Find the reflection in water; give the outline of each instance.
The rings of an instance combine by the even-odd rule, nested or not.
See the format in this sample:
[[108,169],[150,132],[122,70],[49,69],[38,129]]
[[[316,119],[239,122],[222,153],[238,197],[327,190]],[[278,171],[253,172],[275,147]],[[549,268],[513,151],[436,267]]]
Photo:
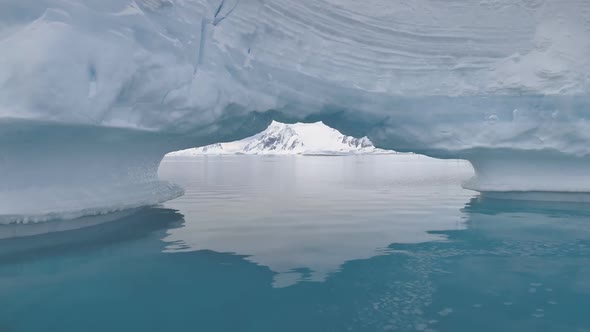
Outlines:
[[[248,179],[233,178],[226,172],[214,181],[227,191],[218,194],[223,198],[233,193],[242,204],[228,202],[225,206],[191,205],[186,199],[173,202],[186,217],[169,208],[150,208],[123,221],[70,232],[43,236],[44,246],[30,246],[38,240],[18,239],[0,242],[0,253],[9,248],[13,253],[0,256],[0,331],[257,331],[588,331],[590,324],[587,308],[590,304],[590,207],[574,204],[509,202],[475,197],[459,188],[454,180],[461,171],[431,169],[431,176],[440,180],[412,186],[417,199],[398,202],[404,195],[379,203],[364,200],[340,216],[341,221],[327,212],[315,217],[314,201],[318,199],[306,184],[293,184],[305,189],[292,197],[292,201],[303,206],[294,212],[302,222],[301,231],[287,212],[289,204],[274,206],[275,223],[271,223],[271,212],[263,211],[258,218],[245,218],[240,222],[223,215],[239,216],[240,208],[256,208],[265,201],[265,191],[244,184]],[[371,197],[369,189],[329,176],[314,187],[324,193],[325,181],[332,182],[331,193],[363,199]],[[280,270],[281,265],[300,276],[287,287],[273,287],[287,272]],[[405,187],[390,178],[375,181],[375,191],[386,191],[377,183],[390,183],[391,193],[404,191]],[[287,239],[293,235],[287,252],[261,242]],[[316,202],[329,208],[352,205],[337,198]],[[214,190],[203,185],[204,191],[187,190],[187,194],[206,199]],[[308,240],[306,228],[315,229],[323,235]],[[365,228],[369,236],[355,238]],[[283,194],[271,190],[273,197],[284,198]],[[257,198],[239,196],[240,190]],[[235,222],[230,226],[220,223],[227,220]],[[243,187],[233,191],[231,183]],[[266,237],[253,236],[261,231]],[[427,209],[432,203],[434,214]]]
[[421,156],[409,155],[393,155],[352,157],[280,157],[240,156],[208,157],[165,163],[161,167],[161,177],[182,184],[186,191],[186,195],[165,205],[182,212],[187,221],[184,227],[172,230],[164,240],[170,243],[165,252],[193,251],[206,249],[248,255],[248,260],[267,267],[277,273],[272,284],[277,287],[289,286],[299,281],[322,281],[331,273],[339,270],[341,264],[348,260],[367,258],[387,253],[389,243],[414,243],[445,240],[444,236],[430,231],[463,229],[464,225],[460,213],[460,208],[474,193],[461,188],[460,183],[472,175],[472,168],[465,162],[435,160]]

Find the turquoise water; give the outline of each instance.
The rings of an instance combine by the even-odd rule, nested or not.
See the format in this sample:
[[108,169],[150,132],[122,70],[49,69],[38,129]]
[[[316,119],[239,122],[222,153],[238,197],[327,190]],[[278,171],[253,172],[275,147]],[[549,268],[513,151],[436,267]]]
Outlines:
[[461,189],[460,183],[471,176],[470,166],[454,161],[429,161],[423,158],[391,156],[337,157],[257,157],[238,156],[201,158],[163,163],[160,176],[186,186],[186,195],[163,205],[140,210],[117,221],[68,232],[0,241],[0,332],[31,331],[459,331],[590,331],[590,207],[575,204],[513,202],[480,198],[477,193]]

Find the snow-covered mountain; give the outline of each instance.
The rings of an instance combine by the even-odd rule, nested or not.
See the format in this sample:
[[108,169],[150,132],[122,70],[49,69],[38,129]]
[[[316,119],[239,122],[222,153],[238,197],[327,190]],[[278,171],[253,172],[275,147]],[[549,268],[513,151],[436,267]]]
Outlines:
[[228,143],[218,143],[206,146],[173,152],[166,155],[170,157],[204,155],[239,154],[279,154],[283,155],[298,154],[312,155],[317,154],[374,154],[395,153],[392,151],[375,148],[371,141],[367,137],[357,138],[345,135],[334,129],[329,127],[322,122],[286,124],[273,121],[265,131],[242,140]]

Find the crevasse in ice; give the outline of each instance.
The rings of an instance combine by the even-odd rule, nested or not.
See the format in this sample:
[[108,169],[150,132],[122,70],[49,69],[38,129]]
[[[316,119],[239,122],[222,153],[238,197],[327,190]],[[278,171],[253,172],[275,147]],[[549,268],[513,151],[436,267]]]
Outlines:
[[157,181],[157,165],[166,152],[190,147],[243,138],[263,130],[273,118],[282,121],[322,121],[348,135],[367,136],[379,147],[422,153],[435,157],[468,159],[478,175],[465,186],[482,191],[590,191],[589,171],[590,161],[590,2],[583,0],[397,0],[4,0],[0,2],[0,213],[8,221],[40,221],[65,211],[73,216],[123,209],[164,200],[181,194],[180,188]]

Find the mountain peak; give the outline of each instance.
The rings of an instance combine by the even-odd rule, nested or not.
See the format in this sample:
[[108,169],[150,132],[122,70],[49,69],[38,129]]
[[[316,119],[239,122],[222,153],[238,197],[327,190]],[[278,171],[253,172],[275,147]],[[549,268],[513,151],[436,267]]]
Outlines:
[[284,123],[279,122],[275,120],[272,120],[272,121],[267,128],[267,129],[273,127],[279,127],[286,126],[286,124]]
[[289,127],[293,128],[298,127],[308,127],[306,126],[315,127],[325,127],[334,130],[336,130],[332,128],[323,123],[323,121],[311,122],[305,122],[285,123],[279,122],[275,120],[272,120],[272,121],[267,128],[267,129],[273,127]]

